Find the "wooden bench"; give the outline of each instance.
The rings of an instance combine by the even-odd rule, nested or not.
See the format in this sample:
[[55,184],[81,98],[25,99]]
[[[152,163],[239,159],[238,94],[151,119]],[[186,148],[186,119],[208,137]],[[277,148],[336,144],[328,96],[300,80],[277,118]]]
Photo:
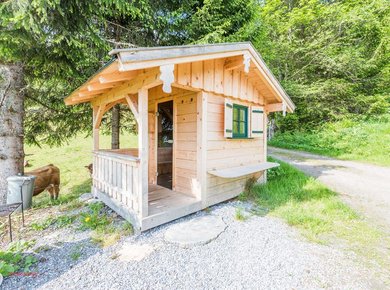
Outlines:
[[278,163],[268,162],[264,162],[258,164],[243,166],[228,168],[227,169],[213,170],[208,171],[208,173],[218,177],[225,178],[236,178],[251,174],[269,169],[276,167],[280,166],[279,165]]

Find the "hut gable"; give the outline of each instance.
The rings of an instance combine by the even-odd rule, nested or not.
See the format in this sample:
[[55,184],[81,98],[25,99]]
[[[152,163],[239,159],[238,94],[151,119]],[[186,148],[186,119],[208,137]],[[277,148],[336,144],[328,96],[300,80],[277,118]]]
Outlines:
[[214,93],[268,107],[268,112],[285,110],[292,112],[295,106],[266,65],[260,56],[250,43],[233,43],[228,44],[202,45],[171,47],[136,48],[115,50],[110,52],[114,59],[64,100],[68,104],[75,104],[94,100],[93,105],[99,105],[107,101],[113,102],[122,97],[123,93],[130,94],[137,92],[139,87],[158,82],[162,83],[164,92],[169,92],[171,86],[195,91],[200,90]]

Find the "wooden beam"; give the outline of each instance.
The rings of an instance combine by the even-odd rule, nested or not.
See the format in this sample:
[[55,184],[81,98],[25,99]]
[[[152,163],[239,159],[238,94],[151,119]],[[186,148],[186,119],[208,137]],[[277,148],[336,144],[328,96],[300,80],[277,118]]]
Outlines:
[[138,195],[140,217],[144,218],[148,216],[148,147],[148,141],[149,137],[148,128],[148,90],[145,88],[141,88],[138,92],[138,107],[139,111],[138,132],[138,145],[139,151],[138,156],[140,160],[139,169],[138,179],[139,197]]
[[[119,67],[119,71],[129,71],[139,69],[155,67],[168,64],[177,64],[186,63],[216,59],[230,57],[240,55],[242,55],[242,51],[227,51],[229,52],[213,53],[205,55],[197,55],[182,57],[171,58],[152,60],[148,61],[142,60],[144,61],[121,62],[120,60]],[[164,55],[161,56],[164,57]]]
[[[95,151],[99,150],[99,128],[97,128],[93,127],[93,150]],[[95,124],[97,117],[99,108],[97,107],[93,107],[93,124]]]
[[123,99],[107,104],[104,110],[104,113],[102,114],[104,114],[108,111],[113,107],[118,104],[123,103],[124,99]]
[[[263,132],[263,154],[264,154],[263,158],[263,162],[266,162],[267,160],[268,149],[267,148],[267,128],[268,120],[267,113],[263,114],[263,127],[264,125]],[[264,169],[263,174],[260,178],[260,179],[262,179],[257,181],[261,183],[266,183],[267,181],[267,170],[265,170]]]
[[274,112],[283,111],[283,103],[271,103],[273,104],[268,104],[265,106],[265,110],[267,113]]
[[88,102],[95,98],[96,97],[100,95],[97,95],[95,96],[84,97],[80,98],[76,97],[68,98],[65,100],[65,104],[68,105],[78,104]]
[[130,94],[135,94],[142,88],[146,88],[146,89],[151,87],[162,83],[159,78],[160,74],[159,68],[154,68],[139,74],[134,78],[120,86],[113,89],[104,94],[92,101],[92,106],[98,106],[102,104],[107,104],[123,98]]
[[139,71],[132,71],[128,72],[122,72],[124,73],[118,72],[114,74],[106,74],[99,76],[99,78],[98,79],[101,84],[106,84],[119,82],[128,81],[133,78],[139,74]]
[[207,115],[208,93],[202,91],[197,94],[197,184],[197,199],[201,201],[204,206],[206,204],[207,194],[207,167],[206,169],[207,161]]
[[120,82],[116,83],[101,84],[100,82],[96,82],[88,85],[87,88],[89,92],[101,90],[106,89],[110,89],[116,86],[121,84]]
[[172,82],[172,87],[178,88],[184,90],[188,91],[197,92],[201,91],[201,89],[198,89],[190,86],[178,84],[177,82],[173,83]]
[[107,89],[100,89],[102,90],[88,91],[80,91],[78,94],[79,97],[83,97],[99,95],[99,94],[106,93],[107,91]]
[[237,68],[242,68],[244,67],[243,56],[242,55],[232,58],[230,58],[225,61],[224,69],[229,71],[230,70],[239,69]]
[[94,129],[99,129],[102,119],[103,116],[105,111],[104,112],[106,105],[104,104],[99,106],[97,112],[95,116],[94,124],[93,125]]
[[135,96],[126,96],[126,100],[128,105],[134,116],[137,122],[138,124],[139,122],[139,118],[138,103]]

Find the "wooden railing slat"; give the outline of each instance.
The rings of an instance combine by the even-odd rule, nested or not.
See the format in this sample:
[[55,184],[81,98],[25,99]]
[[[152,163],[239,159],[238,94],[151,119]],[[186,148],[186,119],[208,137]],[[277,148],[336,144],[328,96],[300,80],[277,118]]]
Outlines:
[[121,156],[115,152],[115,154],[108,152],[94,151],[93,162],[93,186],[97,188],[101,192],[115,199],[136,212],[139,212],[138,197],[137,193],[138,191],[137,181],[138,177],[139,165],[138,158],[126,156]]

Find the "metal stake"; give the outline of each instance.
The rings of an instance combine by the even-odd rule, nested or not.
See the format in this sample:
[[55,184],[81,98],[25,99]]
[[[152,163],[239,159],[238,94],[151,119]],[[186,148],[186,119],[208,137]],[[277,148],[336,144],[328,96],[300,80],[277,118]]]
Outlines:
[[13,238],[12,240],[12,229],[11,216],[11,212],[8,216],[9,224],[9,228],[10,240],[12,243]]
[[25,226],[24,215],[24,211],[23,196],[23,189],[24,181],[23,183],[20,187],[21,197],[21,201],[22,217],[22,223],[23,227]]

